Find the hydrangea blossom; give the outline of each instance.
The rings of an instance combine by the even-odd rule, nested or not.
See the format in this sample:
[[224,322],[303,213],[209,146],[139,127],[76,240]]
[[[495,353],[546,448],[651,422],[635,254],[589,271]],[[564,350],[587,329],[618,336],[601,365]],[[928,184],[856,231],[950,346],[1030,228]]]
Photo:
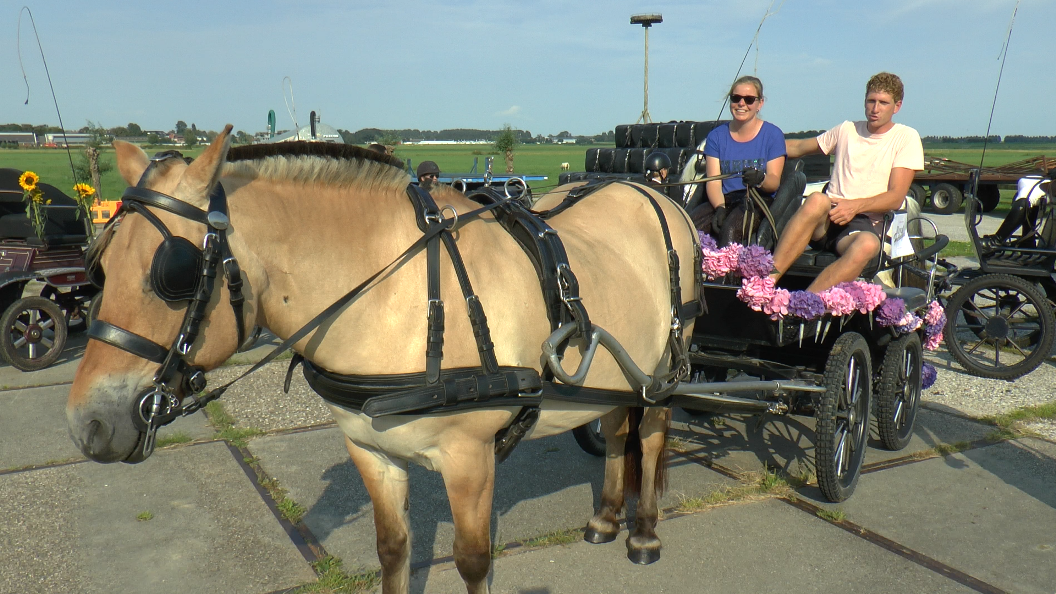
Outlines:
[[743,278],[748,278],[768,276],[773,271],[773,258],[769,251],[762,246],[754,245],[741,249],[738,260],[738,268],[739,272]]
[[923,346],[926,350],[931,351],[937,350],[943,339],[943,328],[940,326],[937,332],[933,334],[929,333],[927,328],[925,334],[926,338]]
[[774,281],[768,277],[756,277],[742,280],[742,288],[737,291],[737,297],[755,311],[763,311],[764,306],[768,305],[774,297],[775,293]]
[[825,305],[821,298],[816,294],[806,291],[795,291],[790,294],[789,301],[787,308],[789,314],[808,321],[816,319],[825,313]]
[[703,231],[698,230],[698,235],[701,247],[705,254],[706,255],[708,251],[716,251],[718,248],[715,239],[709,234]]
[[763,312],[769,315],[771,319],[776,321],[780,320],[789,313],[790,293],[787,289],[777,288],[770,302],[763,306]]
[[945,326],[946,322],[946,317],[944,309],[937,300],[934,300],[929,303],[927,311],[925,315],[925,322],[930,326]]
[[906,312],[896,325],[896,328],[899,333],[906,333],[915,331],[921,327],[923,320],[913,312]]
[[724,277],[737,268],[739,256],[742,248],[741,244],[730,244],[718,250],[704,250],[704,255],[702,263],[702,267],[703,271],[709,280],[713,280]]
[[884,326],[893,326],[899,323],[906,312],[905,304],[903,300],[899,298],[889,298],[882,302],[876,312],[876,320],[879,325]]
[[819,295],[824,303],[827,311],[835,316],[842,316],[852,313],[856,308],[855,300],[849,293],[838,287],[833,287],[821,292]]
[[929,363],[925,362],[923,365],[921,375],[921,383],[922,389],[928,389],[934,384],[937,378],[937,371],[935,367]]

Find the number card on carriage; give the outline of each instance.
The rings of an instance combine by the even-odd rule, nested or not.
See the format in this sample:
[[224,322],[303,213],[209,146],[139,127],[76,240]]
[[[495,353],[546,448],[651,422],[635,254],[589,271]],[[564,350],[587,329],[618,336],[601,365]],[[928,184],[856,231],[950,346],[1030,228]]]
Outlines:
[[889,235],[891,239],[891,258],[899,258],[909,256],[915,253],[908,232],[908,214],[904,212],[896,212],[890,226]]

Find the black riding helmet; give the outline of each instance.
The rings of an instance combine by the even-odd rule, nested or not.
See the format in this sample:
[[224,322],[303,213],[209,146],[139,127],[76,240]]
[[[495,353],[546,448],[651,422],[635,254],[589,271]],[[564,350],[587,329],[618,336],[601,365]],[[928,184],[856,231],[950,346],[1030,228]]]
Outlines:
[[670,158],[665,152],[658,151],[654,151],[647,156],[644,166],[645,172],[647,176],[658,172],[663,169],[670,169],[672,165]]

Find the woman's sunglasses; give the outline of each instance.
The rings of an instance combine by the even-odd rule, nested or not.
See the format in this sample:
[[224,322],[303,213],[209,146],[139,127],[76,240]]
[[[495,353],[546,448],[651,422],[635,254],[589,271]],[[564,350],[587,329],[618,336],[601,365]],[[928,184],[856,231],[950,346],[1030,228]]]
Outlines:
[[759,97],[755,96],[744,96],[736,94],[730,94],[730,104],[736,104],[743,100],[747,106],[753,105]]

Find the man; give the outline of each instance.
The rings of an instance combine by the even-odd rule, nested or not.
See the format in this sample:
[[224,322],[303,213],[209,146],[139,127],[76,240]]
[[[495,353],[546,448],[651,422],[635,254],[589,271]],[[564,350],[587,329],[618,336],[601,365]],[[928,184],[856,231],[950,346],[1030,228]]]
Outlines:
[[873,76],[866,85],[865,121],[853,122],[847,121],[815,138],[785,141],[789,159],[817,153],[834,154],[833,174],[825,194],[818,192],[809,196],[786,226],[774,252],[775,281],[782,276],[810,243],[819,248],[835,251],[840,258],[824,269],[807,289],[812,292],[820,292],[841,282],[854,280],[881,249],[880,236],[884,214],[901,207],[917,170],[923,170],[923,150],[919,135],[913,128],[892,122],[892,117],[901,109],[904,90],[902,82],[896,75],[884,72]]
[[417,167],[417,177],[420,187],[427,191],[433,190],[438,184],[438,178],[440,171],[436,163],[432,161],[424,161]]
[[647,156],[644,165],[644,175],[647,183],[657,185],[667,183],[668,174],[672,164],[668,155],[661,151],[654,151]]

